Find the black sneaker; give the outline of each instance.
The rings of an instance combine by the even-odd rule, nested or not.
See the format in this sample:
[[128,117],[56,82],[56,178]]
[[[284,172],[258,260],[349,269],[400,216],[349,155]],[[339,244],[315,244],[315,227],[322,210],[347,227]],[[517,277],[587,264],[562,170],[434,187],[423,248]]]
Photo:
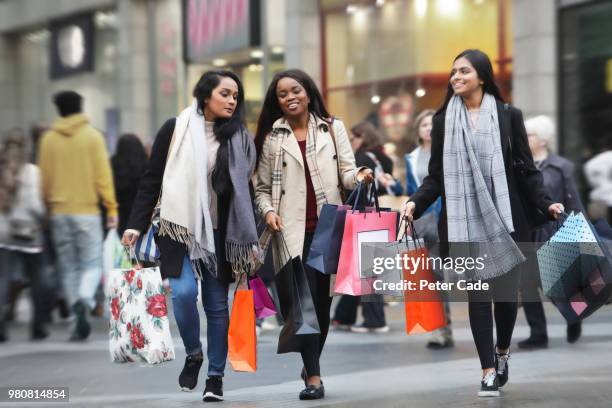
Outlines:
[[579,322],[572,324],[568,324],[567,327],[567,342],[571,344],[572,344],[578,341],[581,336],[581,323],[579,320]]
[[540,337],[530,336],[530,337],[517,343],[520,349],[531,350],[539,349],[543,349],[548,347],[548,337]]
[[509,376],[509,370],[508,361],[510,357],[510,353],[501,354],[496,352],[495,355],[495,365],[498,379],[499,387],[503,387],[507,383]]
[[300,400],[311,400],[322,399],[325,395],[325,391],[324,386],[322,381],[319,387],[317,387],[314,385],[308,385],[305,389],[300,392],[299,397]]
[[499,385],[497,376],[495,371],[490,372],[482,379],[480,391],[478,393],[478,397],[497,397],[500,395],[499,390]]
[[223,401],[223,382],[221,376],[210,376],[206,381],[206,386],[203,395],[203,402],[216,402]]
[[203,356],[202,351],[194,355],[187,355],[185,361],[184,366],[179,376],[178,382],[180,387],[182,391],[189,392],[193,390],[197,385],[199,373],[201,367],[203,363]]
[[88,321],[87,316],[87,306],[83,302],[79,301],[73,305],[73,311],[76,317],[76,323],[75,328],[71,335],[70,340],[73,341],[81,341],[86,340],[89,336],[91,332],[91,327]]

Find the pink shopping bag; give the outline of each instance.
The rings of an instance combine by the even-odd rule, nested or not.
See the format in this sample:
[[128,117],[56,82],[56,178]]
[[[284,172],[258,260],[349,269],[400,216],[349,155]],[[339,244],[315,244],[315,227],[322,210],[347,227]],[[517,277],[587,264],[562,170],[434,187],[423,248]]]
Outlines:
[[372,278],[361,278],[360,273],[361,267],[360,263],[361,257],[361,243],[368,242],[394,242],[397,235],[396,226],[397,228],[398,213],[394,211],[370,212],[347,211],[335,286],[335,292],[339,294],[358,295],[365,295],[373,292],[371,285]]

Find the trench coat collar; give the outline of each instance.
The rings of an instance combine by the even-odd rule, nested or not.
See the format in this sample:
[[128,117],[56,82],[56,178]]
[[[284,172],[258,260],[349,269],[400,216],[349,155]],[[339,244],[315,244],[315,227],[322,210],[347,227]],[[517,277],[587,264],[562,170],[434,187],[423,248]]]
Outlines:
[[[303,168],[304,165],[301,151],[296,138],[294,137],[292,128],[287,120],[283,116],[274,122],[273,129],[284,129],[290,137],[285,137],[280,147],[297,160]],[[320,131],[329,132],[329,124],[324,120],[315,115],[314,114],[316,126],[318,131],[317,136]],[[326,144],[330,143],[329,138],[321,138],[317,137],[316,144],[316,152],[320,151]]]

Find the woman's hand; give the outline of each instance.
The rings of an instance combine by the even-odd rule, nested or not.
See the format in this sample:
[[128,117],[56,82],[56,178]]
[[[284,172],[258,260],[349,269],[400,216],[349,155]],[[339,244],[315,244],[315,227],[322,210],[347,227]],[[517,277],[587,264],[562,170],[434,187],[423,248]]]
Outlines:
[[374,177],[373,172],[371,169],[367,168],[362,168],[357,174],[356,178],[358,182],[365,182],[366,184],[370,183],[374,181]]
[[134,246],[139,236],[140,236],[140,232],[136,230],[130,229],[128,229],[124,231],[121,241],[122,245],[123,245],[130,248]]
[[282,230],[283,226],[281,218],[274,211],[270,211],[265,215],[265,220],[267,227],[271,230],[275,232],[279,232]]
[[415,202],[409,201],[405,203],[404,203],[402,207],[401,213],[403,214],[404,219],[408,222],[413,222],[413,214],[415,210],[416,206]]
[[564,212],[564,208],[563,204],[559,203],[554,203],[548,207],[548,211],[550,215],[554,217],[556,219],[558,219],[560,215]]

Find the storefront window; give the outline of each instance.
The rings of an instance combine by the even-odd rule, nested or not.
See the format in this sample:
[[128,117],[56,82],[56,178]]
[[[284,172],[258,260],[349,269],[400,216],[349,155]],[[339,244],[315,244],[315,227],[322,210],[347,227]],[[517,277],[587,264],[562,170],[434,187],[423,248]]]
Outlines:
[[336,0],[322,0],[322,8],[324,29],[325,91],[331,111],[343,118],[349,126],[367,118],[380,127],[390,141],[397,145],[399,154],[404,152],[415,142],[409,137],[411,121],[417,113],[426,108],[437,108],[442,101],[447,87],[448,73],[454,57],[465,48],[479,48],[490,56],[499,81],[508,96],[510,91],[511,61],[510,1],[488,0],[398,0],[353,2]]

